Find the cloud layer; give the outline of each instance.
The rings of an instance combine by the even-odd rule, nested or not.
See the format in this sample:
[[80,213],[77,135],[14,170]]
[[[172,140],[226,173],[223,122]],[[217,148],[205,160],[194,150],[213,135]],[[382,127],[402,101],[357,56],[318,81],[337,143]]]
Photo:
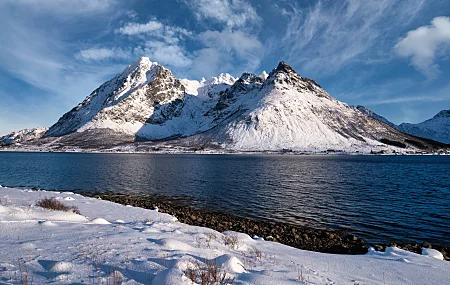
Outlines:
[[389,104],[409,104],[441,101],[430,110],[430,115],[437,113],[443,104],[450,101],[445,93],[448,89],[447,74],[450,70],[448,58],[450,46],[449,34],[450,20],[442,15],[450,15],[450,7],[446,0],[409,0],[387,1],[344,0],[340,1],[326,0],[301,1],[295,0],[176,0],[154,1],[80,0],[61,5],[60,0],[2,0],[0,4],[0,86],[0,134],[8,128],[19,128],[18,121],[25,127],[51,124],[63,113],[84,99],[86,95],[140,56],[147,56],[171,69],[177,77],[199,78],[215,76],[224,71],[238,77],[244,71],[259,73],[264,69],[269,71],[281,60],[286,61],[303,75],[314,78],[334,96],[351,104],[367,102],[385,108]]
[[426,75],[430,78],[435,78],[439,73],[439,66],[435,63],[436,57],[447,55],[450,51],[450,17],[437,17],[432,20],[431,25],[427,26],[423,26],[411,31],[394,46],[399,56],[411,58],[411,64],[417,69]]
[[[392,44],[389,37],[399,29],[407,25],[423,7],[423,0],[397,1],[365,1],[351,0],[337,1],[317,1],[315,5],[308,9],[300,8],[294,1],[284,9],[283,13],[288,20],[286,32],[283,39],[281,48],[285,48],[289,62],[302,65],[306,69],[318,73],[328,72],[333,73],[350,64],[357,62],[365,62],[384,61],[390,56],[388,52]],[[381,54],[372,53],[375,47]]]
[[81,50],[74,56],[77,56],[75,57],[84,61],[95,61],[109,59],[111,58],[116,59],[123,59],[130,58],[131,56],[130,52],[126,51],[121,48],[91,48],[87,49]]
[[242,0],[198,0],[196,1],[184,1],[191,9],[196,16],[198,20],[209,19],[215,21],[216,23],[223,24],[229,29],[251,28],[262,23],[262,19],[258,15],[254,7],[249,2]]
[[112,48],[102,47],[96,47],[80,50],[76,55],[77,60],[92,61],[143,56],[147,56],[153,60],[167,66],[180,74],[198,77],[216,75],[220,72],[239,72],[256,70],[259,66],[264,54],[263,45],[257,35],[257,28],[262,21],[251,4],[243,0],[221,1],[202,1],[182,1],[194,14],[196,20],[200,23],[207,21],[214,23],[214,29],[209,25],[206,30],[194,32],[182,27],[165,23],[155,18],[146,22],[126,22],[120,27],[115,30],[115,35],[128,38],[129,46],[124,49],[117,47]]

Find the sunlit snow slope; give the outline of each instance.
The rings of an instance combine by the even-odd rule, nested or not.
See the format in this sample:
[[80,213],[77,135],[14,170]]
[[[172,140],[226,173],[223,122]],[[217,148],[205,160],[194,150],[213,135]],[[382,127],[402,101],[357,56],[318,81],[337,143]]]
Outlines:
[[207,80],[203,79],[199,81],[183,79],[179,80],[167,69],[155,62],[143,57],[126,68],[123,72],[99,87],[81,103],[62,117],[46,132],[45,137],[63,137],[61,141],[75,146],[97,140],[124,143],[138,141],[167,140],[181,139],[190,144],[213,145],[234,150],[272,150],[277,151],[285,149],[296,150],[317,151],[329,149],[351,151],[360,150],[365,151],[378,147],[393,148],[400,145],[404,148],[415,148],[419,144],[409,143],[412,138],[348,105],[333,98],[315,81],[301,76],[283,61],[269,74],[264,72],[259,76],[245,72],[238,80],[227,73]]
[[383,117],[377,114],[371,110],[363,106],[357,106],[356,108],[365,114],[376,119],[385,123],[395,128],[400,131],[411,135],[436,141],[447,144],[450,144],[450,110],[442,110],[436,115],[432,118],[418,124],[404,123],[397,125],[389,121]]
[[16,144],[32,140],[41,138],[49,128],[39,127],[39,128],[27,129],[22,130],[15,132],[13,132],[2,137],[0,137],[0,145],[5,145]]
[[400,124],[397,128],[401,131],[415,136],[432,139],[443,143],[450,144],[450,110],[442,110],[436,115],[432,118],[421,123],[416,124],[404,123]]

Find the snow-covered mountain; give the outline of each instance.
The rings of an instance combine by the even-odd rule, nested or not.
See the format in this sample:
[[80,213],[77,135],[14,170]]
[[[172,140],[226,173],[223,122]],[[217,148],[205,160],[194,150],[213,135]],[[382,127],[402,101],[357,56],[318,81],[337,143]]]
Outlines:
[[141,141],[170,140],[187,145],[213,146],[233,150],[258,151],[269,150],[277,151],[285,149],[307,151],[318,151],[330,149],[354,151],[391,146],[416,148],[418,145],[426,147],[426,142],[410,142],[417,139],[404,134],[355,108],[333,98],[314,80],[300,76],[286,63],[282,62],[268,74],[264,72],[259,76],[246,72],[238,79],[226,73],[209,79],[196,80],[178,79],[166,68],[144,57],[128,66],[124,71],[102,85],[93,92],[81,103],[63,116],[44,134],[48,142],[51,137],[59,137],[58,143],[77,146],[102,145],[107,141],[119,144]]
[[397,128],[397,125],[396,125],[388,120],[384,117],[361,105],[356,106],[357,109],[366,115],[384,123],[392,127]]
[[356,108],[365,114],[369,116],[387,124],[395,128],[400,131],[417,137],[429,139],[446,144],[450,144],[450,110],[442,110],[436,115],[432,118],[418,124],[404,123],[397,125],[389,121],[385,118],[377,114],[371,110],[363,106],[357,106]]
[[0,145],[7,145],[16,144],[32,140],[35,140],[41,138],[49,128],[39,127],[38,128],[28,129],[21,130],[16,132],[13,132],[2,137],[0,137]]
[[163,123],[173,117],[178,116],[183,106],[185,89],[179,80],[174,77],[170,71],[155,62],[151,62],[148,58],[143,58],[129,66],[120,74],[103,84],[89,95],[84,101],[60,118],[58,122],[49,129],[45,136],[62,136],[76,131],[81,132],[92,129],[108,129],[129,134],[135,134],[146,122],[153,123]]
[[194,136],[196,142],[217,142],[226,148],[241,150],[279,150],[283,149],[317,151],[329,149],[337,149],[353,151],[382,146],[382,142],[400,146],[412,146],[409,142],[413,139],[384,124],[333,98],[316,81],[299,76],[287,63],[281,62],[269,75],[266,80],[253,74],[245,73],[229,88],[225,91],[220,93],[217,105],[204,115],[213,117],[213,122],[218,122],[217,126],[202,134]]
[[397,127],[400,131],[416,136],[430,139],[448,144],[450,144],[450,110],[442,110],[436,115],[432,118],[425,121],[417,124],[403,123]]

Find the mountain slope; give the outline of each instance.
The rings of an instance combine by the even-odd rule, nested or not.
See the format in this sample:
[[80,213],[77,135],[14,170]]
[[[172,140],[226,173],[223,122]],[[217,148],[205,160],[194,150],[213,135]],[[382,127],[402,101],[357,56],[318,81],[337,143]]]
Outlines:
[[236,80],[228,74],[222,74],[218,77],[214,77],[208,80],[195,81],[191,80],[180,80],[174,77],[171,71],[155,62],[151,62],[148,58],[142,57],[141,59],[133,63],[111,80],[103,84],[93,92],[81,103],[63,116],[46,132],[45,137],[55,137],[66,136],[60,141],[67,144],[82,144],[84,137],[87,144],[98,141],[93,145],[102,144],[107,140],[119,143],[132,142],[136,140],[155,140],[192,134],[201,129],[205,122],[201,120],[201,112],[208,109],[208,102],[214,99],[214,94],[225,89]]
[[410,144],[404,140],[411,138],[384,124],[333,98],[315,81],[298,75],[292,68],[282,61],[270,74],[266,80],[253,74],[244,73],[234,85],[224,92],[220,94],[218,104],[205,115],[214,116],[214,120],[220,120],[219,124],[208,132],[195,137],[196,142],[219,142],[223,147],[239,150],[280,150],[285,149],[315,151],[334,149],[351,151],[358,150],[367,150],[385,145],[379,141],[398,141],[405,146]]
[[355,107],[357,109],[366,115],[384,123],[392,127],[397,128],[397,125],[396,125],[388,120],[384,117],[361,105],[359,105]]
[[371,110],[363,106],[359,106],[355,107],[360,111],[366,115],[376,119],[389,125],[395,128],[400,131],[417,137],[424,138],[432,140],[446,144],[450,144],[450,110],[442,110],[436,115],[432,118],[421,123],[416,124],[404,123],[397,125],[389,121],[385,118],[377,114]]
[[62,136],[76,131],[81,132],[94,129],[107,129],[128,134],[133,134],[140,129],[147,120],[154,122],[162,122],[169,119],[173,116],[177,116],[178,112],[183,104],[184,87],[179,80],[174,77],[170,71],[146,58],[142,58],[129,66],[120,74],[102,85],[93,92],[80,104],[60,118],[58,122],[49,129],[45,136]]
[[397,127],[400,131],[416,136],[430,139],[448,144],[450,144],[450,110],[442,110],[436,115],[432,118],[421,123],[416,124],[404,123],[401,124]]
[[6,145],[17,144],[41,138],[48,129],[49,128],[39,127],[38,128],[28,129],[21,130],[16,132],[13,132],[2,137],[0,137],[0,145]]
[[264,73],[259,76],[245,72],[238,80],[227,73],[207,80],[179,80],[168,69],[144,57],[129,66],[121,73],[92,92],[83,102],[60,118],[45,134],[44,140],[51,143],[52,137],[60,137],[54,141],[62,145],[67,145],[96,148],[142,141],[164,140],[193,146],[204,145],[234,150],[255,151],[291,149],[301,151],[321,151],[329,149],[352,151],[369,151],[373,149],[418,148],[428,148],[428,143],[404,134],[355,108],[339,101],[328,94],[316,81],[298,75],[287,63],[282,62],[268,74]]

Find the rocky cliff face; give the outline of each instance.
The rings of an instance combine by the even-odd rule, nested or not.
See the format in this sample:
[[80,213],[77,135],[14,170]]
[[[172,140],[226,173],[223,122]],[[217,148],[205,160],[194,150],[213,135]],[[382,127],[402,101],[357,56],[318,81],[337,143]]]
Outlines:
[[169,70],[145,57],[129,65],[122,73],[102,85],[88,96],[84,101],[60,118],[47,132],[44,136],[62,136],[74,132],[81,132],[94,129],[107,129],[128,134],[134,134],[146,123],[162,123],[177,115],[182,107],[185,89],[179,80],[175,78]]
[[178,80],[169,70],[147,58],[142,58],[126,68],[123,72],[99,87],[81,103],[63,116],[45,133],[45,137],[60,137],[65,144],[87,145],[97,137],[101,137],[101,141],[115,141],[122,143],[137,141],[182,139],[187,144],[215,145],[224,148],[236,150],[280,150],[284,149],[314,151],[332,149],[354,151],[383,147],[394,148],[415,148],[419,145],[425,146],[424,142],[410,143],[415,139],[374,118],[370,115],[335,99],[313,80],[300,76],[287,64],[282,62],[268,74],[264,73],[259,76],[246,72],[238,79],[226,74],[206,80]]

